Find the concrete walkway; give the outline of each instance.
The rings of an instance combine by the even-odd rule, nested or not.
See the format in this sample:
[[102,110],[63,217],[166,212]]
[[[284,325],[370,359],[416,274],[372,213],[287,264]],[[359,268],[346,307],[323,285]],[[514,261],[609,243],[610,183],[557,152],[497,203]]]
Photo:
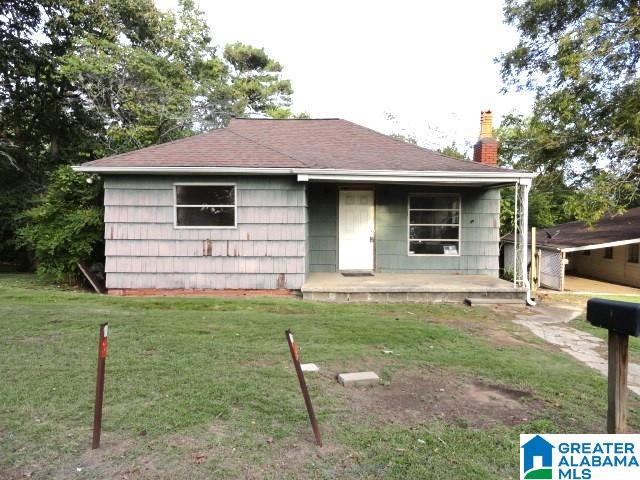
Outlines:
[[[606,377],[608,372],[607,353],[607,346],[603,340],[588,333],[578,330],[566,324],[582,313],[582,309],[574,306],[556,304],[547,306],[537,306],[532,308],[534,315],[524,314],[518,315],[514,322],[527,328],[539,337],[552,344],[559,346],[561,350],[588,366],[596,370]],[[628,388],[640,396],[640,364],[629,363]]]
[[632,287],[591,279],[569,275],[565,275],[565,291],[556,293],[568,293],[581,295],[585,294],[589,295],[596,294],[619,295],[624,296],[640,296],[640,289]]

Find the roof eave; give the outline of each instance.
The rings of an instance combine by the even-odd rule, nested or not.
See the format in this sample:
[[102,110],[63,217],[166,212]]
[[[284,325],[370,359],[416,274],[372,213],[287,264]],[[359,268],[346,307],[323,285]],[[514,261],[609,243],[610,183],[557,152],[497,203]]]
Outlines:
[[509,183],[518,182],[522,184],[529,183],[537,174],[529,172],[505,171],[423,171],[323,169],[280,167],[206,167],[184,166],[179,167],[159,166],[91,166],[80,165],[72,167],[75,171],[87,173],[104,174],[149,174],[153,175],[170,174],[223,174],[266,175],[297,175],[298,181],[375,181],[383,179],[387,181],[402,183],[424,180],[435,181],[442,183]]
[[[609,247],[623,246],[631,244],[640,243],[640,238],[633,238],[629,239],[607,242],[590,244],[578,246],[554,245],[541,243],[537,243],[536,247],[551,249],[566,253],[583,251],[601,249]],[[512,238],[507,239],[502,239],[502,243],[508,243],[513,244],[514,242]],[[530,240],[527,244],[531,245]]]

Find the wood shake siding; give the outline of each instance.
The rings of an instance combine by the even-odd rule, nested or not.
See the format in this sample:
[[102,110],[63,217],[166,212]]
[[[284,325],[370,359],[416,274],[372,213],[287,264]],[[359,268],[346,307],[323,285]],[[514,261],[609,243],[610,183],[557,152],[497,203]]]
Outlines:
[[[498,276],[500,193],[498,189],[444,188],[400,186],[379,186],[376,191],[376,270],[382,272],[438,273],[449,274],[477,274]],[[407,254],[407,242],[408,236],[407,219],[408,197],[409,193],[459,193],[461,201],[460,236],[460,256],[435,255],[425,256]]]
[[338,218],[337,201],[338,189],[336,185],[326,184],[310,184],[308,188],[309,208],[309,272],[337,272],[337,232]]
[[[105,176],[105,226],[107,287],[111,289],[140,289],[147,288],[170,289],[271,289],[279,288],[299,289],[304,281],[306,256],[307,203],[304,184],[300,184],[292,177],[190,176],[131,176]],[[174,227],[174,183],[191,183],[234,183],[237,189],[237,228],[202,228],[194,229]]]
[[[384,272],[471,274],[498,276],[499,262],[499,227],[500,193],[498,189],[449,188],[397,185],[375,185],[375,271]],[[433,255],[429,256],[408,255],[408,197],[409,193],[459,193],[461,200],[460,238],[460,256]],[[330,185],[310,185],[309,186],[309,272],[335,272],[337,268],[337,187]]]

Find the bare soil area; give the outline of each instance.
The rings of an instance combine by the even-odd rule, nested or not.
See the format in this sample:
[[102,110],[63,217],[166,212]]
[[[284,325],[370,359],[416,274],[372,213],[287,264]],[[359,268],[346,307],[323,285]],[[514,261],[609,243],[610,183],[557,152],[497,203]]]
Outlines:
[[522,391],[463,377],[445,370],[430,369],[419,373],[401,374],[394,375],[389,385],[348,389],[348,396],[357,408],[370,412],[386,421],[397,423],[425,423],[435,418],[462,426],[477,428],[483,428],[498,424],[513,426],[530,421],[543,406],[543,402],[535,399],[530,392]]

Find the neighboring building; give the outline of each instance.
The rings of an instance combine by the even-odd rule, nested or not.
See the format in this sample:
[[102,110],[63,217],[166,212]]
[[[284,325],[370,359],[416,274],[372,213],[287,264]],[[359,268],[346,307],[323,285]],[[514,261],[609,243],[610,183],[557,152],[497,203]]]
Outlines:
[[[571,274],[640,288],[640,269],[639,256],[640,234],[640,207],[629,210],[623,214],[606,216],[590,228],[581,222],[571,222],[537,230],[536,247],[540,249],[540,285],[551,289],[564,290],[564,274]],[[512,268],[514,255],[512,236],[504,239],[504,270]]]
[[75,170],[103,175],[105,188],[106,281],[110,293],[125,293],[130,289],[302,289],[311,276],[324,272],[428,273],[498,277],[500,188],[506,185],[530,185],[533,174],[496,167],[497,142],[492,138],[490,113],[484,113],[481,139],[471,161],[455,159],[395,139],[341,119],[233,119],[227,128],[83,164]]

